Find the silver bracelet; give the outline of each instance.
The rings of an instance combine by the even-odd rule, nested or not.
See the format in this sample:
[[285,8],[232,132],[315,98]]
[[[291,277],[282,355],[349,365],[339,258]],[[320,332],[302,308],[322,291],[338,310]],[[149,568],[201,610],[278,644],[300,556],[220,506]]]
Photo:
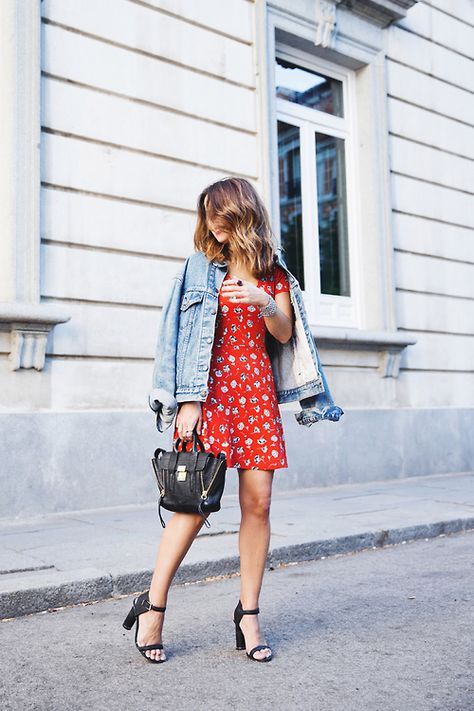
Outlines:
[[273,297],[269,293],[269,299],[267,303],[263,306],[259,306],[260,312],[264,317],[271,316],[275,315],[278,309],[276,302]]

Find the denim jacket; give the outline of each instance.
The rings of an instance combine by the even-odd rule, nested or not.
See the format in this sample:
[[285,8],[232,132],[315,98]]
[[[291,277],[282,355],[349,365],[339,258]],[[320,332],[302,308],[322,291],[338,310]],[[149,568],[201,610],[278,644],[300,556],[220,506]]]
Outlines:
[[[156,426],[161,433],[172,424],[177,411],[178,403],[188,401],[205,401],[208,394],[208,381],[218,304],[218,294],[227,270],[227,262],[211,261],[199,250],[190,255],[173,278],[170,290],[163,308],[156,346],[151,391],[148,398],[149,406],[157,413]],[[266,330],[266,343],[274,378],[278,404],[299,401],[302,410],[294,414],[298,423],[308,426],[322,419],[338,421],[344,412],[333,400],[321,365],[317,348],[309,327],[299,283],[288,269],[281,255],[275,254],[275,262],[287,273],[290,289],[290,298],[295,316],[291,338],[285,343],[281,343]]]

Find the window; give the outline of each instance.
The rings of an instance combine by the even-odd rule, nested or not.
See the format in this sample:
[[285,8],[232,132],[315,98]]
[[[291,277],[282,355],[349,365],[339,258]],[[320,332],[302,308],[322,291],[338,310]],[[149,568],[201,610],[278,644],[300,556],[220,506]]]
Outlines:
[[279,222],[282,252],[290,270],[297,278],[303,291],[309,316],[313,323],[355,326],[355,309],[351,280],[351,240],[355,231],[349,219],[348,200],[348,176],[350,172],[352,137],[348,96],[349,70],[331,69],[327,62],[322,62],[314,57],[308,57],[297,49],[277,47],[275,65],[276,130],[277,136]]

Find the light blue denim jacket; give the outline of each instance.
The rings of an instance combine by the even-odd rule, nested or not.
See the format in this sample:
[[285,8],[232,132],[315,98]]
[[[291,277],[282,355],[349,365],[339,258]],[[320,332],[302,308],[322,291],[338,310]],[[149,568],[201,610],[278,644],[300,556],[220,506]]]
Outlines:
[[[218,304],[218,294],[227,270],[227,262],[209,261],[203,252],[194,252],[185,261],[182,267],[173,278],[170,290],[162,311],[156,347],[151,391],[148,398],[150,408],[157,413],[156,426],[161,433],[172,424],[177,411],[178,403],[188,401],[205,401],[208,394],[208,381]],[[321,365],[317,348],[309,327],[299,283],[288,269],[281,255],[275,253],[275,262],[286,271],[290,288],[290,297],[295,316],[292,337],[285,343],[281,343],[266,330],[266,345],[272,367],[278,403],[299,402],[302,410],[294,415],[299,424],[308,426],[322,419],[338,421],[344,412],[333,400]]]

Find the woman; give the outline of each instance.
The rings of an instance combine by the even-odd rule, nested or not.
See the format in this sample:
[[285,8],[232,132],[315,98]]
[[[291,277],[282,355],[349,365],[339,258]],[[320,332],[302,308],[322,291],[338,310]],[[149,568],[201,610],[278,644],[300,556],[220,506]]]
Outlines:
[[[246,649],[248,658],[261,662],[271,661],[272,650],[263,640],[258,617],[258,605],[270,538],[269,514],[274,470],[287,467],[286,449],[270,359],[265,345],[268,333],[282,345],[291,338],[294,318],[287,275],[275,258],[275,246],[266,209],[250,181],[238,178],[226,178],[207,187],[198,198],[198,216],[194,239],[195,250],[204,254],[209,262],[225,260],[227,271],[219,287],[210,365],[195,365],[188,382],[193,383],[198,369],[209,369],[207,395],[204,401],[180,393],[173,437],[189,441],[195,428],[207,451],[225,452],[228,466],[238,470],[241,519],[239,534],[240,572],[240,599],[234,613],[237,649]],[[174,513],[164,530],[149,591],[138,597],[130,613],[132,622],[137,619],[135,642],[143,656],[154,663],[166,661],[162,640],[162,629],[168,593],[173,577],[204,522],[200,514]],[[169,371],[159,365],[161,381],[165,383],[176,376],[175,357],[169,357]],[[160,349],[164,348],[178,330],[175,322],[173,328],[162,327]],[[180,333],[196,323],[181,311],[179,315]],[[196,352],[196,344],[188,333],[183,336]],[[188,307],[179,291],[175,301],[181,300],[181,310]],[[188,357],[180,359],[185,362],[197,357],[188,347]],[[203,299],[203,293],[196,291],[195,299]],[[318,380],[316,393],[324,389]]]

